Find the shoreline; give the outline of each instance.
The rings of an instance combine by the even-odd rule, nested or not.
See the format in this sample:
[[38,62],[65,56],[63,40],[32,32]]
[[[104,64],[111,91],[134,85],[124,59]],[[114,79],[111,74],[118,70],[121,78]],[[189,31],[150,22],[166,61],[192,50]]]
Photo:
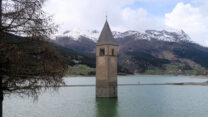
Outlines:
[[[129,84],[118,84],[118,86],[138,86],[153,85],[159,85],[157,86],[164,85],[171,85],[186,86],[208,86],[208,81],[204,82],[186,82],[172,83],[137,83],[133,84],[135,83]],[[66,85],[56,86],[59,87],[93,87],[97,85],[93,84],[77,84],[75,85]],[[48,87],[50,87],[49,85]]]
[[[118,77],[127,76],[127,77],[130,76],[152,76],[150,77],[157,76],[176,76],[180,77],[181,76],[185,76],[193,78],[208,79],[208,76],[204,75],[167,75],[169,74],[165,75],[164,74],[160,75],[154,75],[148,74],[150,75],[146,74],[137,74],[133,75],[129,74],[130,75],[118,75]],[[66,75],[68,76],[64,76],[64,78],[70,78],[83,77],[87,77],[85,78],[90,77],[97,77],[94,75]]]

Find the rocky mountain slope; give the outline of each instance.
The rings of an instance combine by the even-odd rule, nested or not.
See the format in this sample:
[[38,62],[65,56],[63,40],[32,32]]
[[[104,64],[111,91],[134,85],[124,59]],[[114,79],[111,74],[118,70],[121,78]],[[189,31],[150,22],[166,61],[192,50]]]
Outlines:
[[[165,30],[160,31],[154,30],[147,30],[143,33],[137,31],[133,31],[119,32],[113,31],[113,34],[116,40],[119,45],[119,64],[120,68],[122,68],[124,72],[138,73],[157,74],[207,74],[208,64],[208,48],[199,45],[191,41],[190,37],[182,30],[174,32],[170,32]],[[99,32],[95,30],[91,31],[87,31],[71,30],[72,31],[67,31],[62,35],[57,37],[53,42],[57,44],[74,50],[74,51],[88,53],[95,53],[95,45],[99,35]]]

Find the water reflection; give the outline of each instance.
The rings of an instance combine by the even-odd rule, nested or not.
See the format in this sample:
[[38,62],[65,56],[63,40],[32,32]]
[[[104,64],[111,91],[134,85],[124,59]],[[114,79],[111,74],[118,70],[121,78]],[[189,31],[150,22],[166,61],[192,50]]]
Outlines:
[[118,117],[117,106],[118,108],[118,99],[116,98],[100,98],[96,99],[96,117]]

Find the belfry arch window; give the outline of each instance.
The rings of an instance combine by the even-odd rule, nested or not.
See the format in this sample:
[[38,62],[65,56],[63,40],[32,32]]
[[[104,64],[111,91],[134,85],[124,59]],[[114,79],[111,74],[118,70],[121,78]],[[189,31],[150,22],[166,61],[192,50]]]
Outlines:
[[112,49],[112,56],[116,55],[115,54],[114,49]]
[[105,51],[104,48],[100,48],[100,56],[104,56],[105,55]]

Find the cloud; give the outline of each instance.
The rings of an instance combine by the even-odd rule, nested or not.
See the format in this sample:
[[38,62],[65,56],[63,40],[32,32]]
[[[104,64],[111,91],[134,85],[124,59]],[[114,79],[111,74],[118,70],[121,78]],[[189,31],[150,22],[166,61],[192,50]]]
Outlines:
[[[60,28],[59,33],[75,28],[84,29],[94,29],[101,30],[104,24],[106,13],[108,16],[108,21],[110,25],[112,30],[122,31],[131,30],[143,31],[149,29],[156,29],[158,30],[171,28],[178,29],[182,29],[191,37],[193,41],[197,42],[206,46],[208,46],[208,12],[208,1],[200,0],[183,0],[184,3],[178,2],[179,0],[165,1],[167,0],[159,0],[159,2],[154,0],[48,0],[45,5],[44,10],[50,14],[54,15],[55,23],[59,24]],[[163,13],[159,11],[163,9],[164,15],[159,14],[159,16],[156,12]],[[156,5],[157,10],[153,9],[153,7]],[[149,5],[145,7],[145,4],[149,4]],[[149,12],[153,10],[155,12]],[[144,6],[141,4],[144,3]]]
[[96,29],[101,30],[101,29],[104,24],[106,13],[108,16],[108,20],[113,30],[118,30],[122,31],[131,29],[132,30],[136,30],[143,31],[146,29],[151,28],[155,26],[154,22],[155,21],[148,17],[148,14],[146,10],[142,8],[133,9],[129,7],[125,7],[130,4],[134,4],[135,0],[48,0],[46,3],[44,8],[47,13],[54,15],[54,19],[56,23],[60,25],[60,32],[74,28],[89,29]]
[[147,29],[150,29],[156,27],[154,23],[154,20],[148,17],[148,14],[146,10],[142,8],[139,8],[135,10],[128,7],[124,9],[121,11],[121,15],[122,14],[120,18],[121,21],[119,25],[121,26],[119,27],[126,27],[123,29],[127,29],[136,30],[143,31]]
[[208,41],[208,14],[206,13],[204,13],[204,9],[208,9],[207,8],[206,4],[198,7],[194,7],[190,4],[178,3],[172,11],[172,12],[165,14],[165,25],[171,27],[171,28],[182,29],[191,37],[193,41],[197,42],[205,46],[208,46],[207,39]]

